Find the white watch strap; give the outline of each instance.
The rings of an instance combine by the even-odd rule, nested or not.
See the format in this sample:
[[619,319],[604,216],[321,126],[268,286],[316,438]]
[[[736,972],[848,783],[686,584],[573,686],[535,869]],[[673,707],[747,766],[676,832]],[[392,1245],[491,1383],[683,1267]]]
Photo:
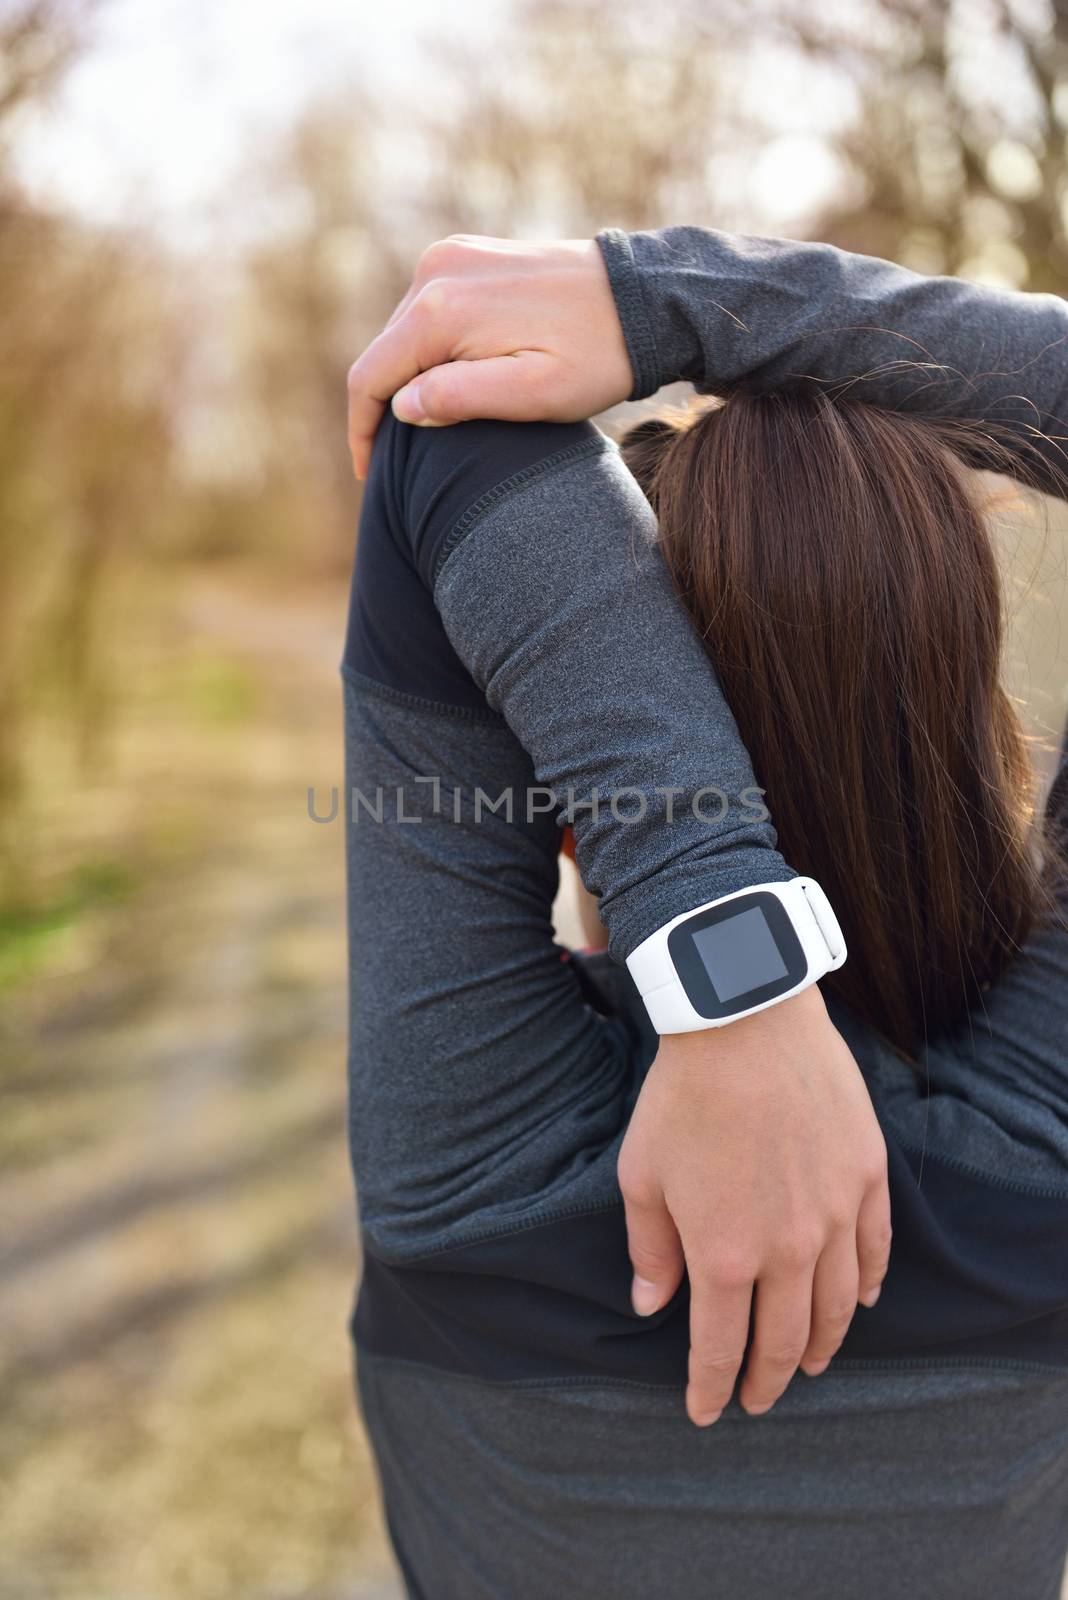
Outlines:
[[[643,999],[654,1027],[659,1033],[694,1031],[725,1025],[792,997],[844,962],[847,953],[840,927],[824,892],[814,879],[799,877],[784,883],[754,885],[683,913],[649,936],[630,956],[626,963]],[[785,907],[806,959],[806,976],[793,987],[771,1000],[720,1019],[708,1019],[695,1010],[676,971],[668,948],[668,937],[675,927],[704,911],[759,891],[773,894]]]

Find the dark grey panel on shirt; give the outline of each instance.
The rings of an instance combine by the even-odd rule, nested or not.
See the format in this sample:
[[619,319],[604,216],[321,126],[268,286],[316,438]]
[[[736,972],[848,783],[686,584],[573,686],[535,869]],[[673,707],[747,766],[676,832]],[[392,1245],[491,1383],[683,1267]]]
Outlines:
[[486,699],[450,643],[433,598],[433,579],[451,543],[487,505],[518,486],[561,454],[571,458],[611,447],[590,423],[512,425],[493,422],[462,423],[446,431],[417,429],[399,422],[388,412],[377,433],[365,489],[343,661],[346,667],[391,688],[433,702],[485,711]]

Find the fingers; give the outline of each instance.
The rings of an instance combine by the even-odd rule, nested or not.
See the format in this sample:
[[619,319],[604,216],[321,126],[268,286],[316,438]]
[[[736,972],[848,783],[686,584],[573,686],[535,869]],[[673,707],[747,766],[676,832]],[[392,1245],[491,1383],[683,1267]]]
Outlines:
[[858,1213],[856,1243],[859,1268],[859,1301],[868,1308],[876,1303],[888,1268],[892,1235],[889,1190],[884,1167],[879,1179],[866,1193]]
[[348,441],[357,477],[366,476],[374,437],[387,403],[395,396],[394,411],[400,420],[421,425],[443,425],[487,415],[513,421],[535,420],[545,414],[545,391],[552,377],[553,359],[543,351],[523,350],[482,360],[456,359],[458,334],[468,302],[463,287],[436,282],[408,292],[388,324],[354,364],[348,373]]
[[523,248],[521,241],[503,240],[474,235],[453,235],[448,238],[436,241],[425,249],[416,266],[411,284],[390,317],[386,327],[392,326],[404,313],[424,287],[437,276],[448,278],[484,276],[499,270],[501,255],[515,252]]
[[727,1282],[710,1274],[695,1277],[691,1268],[690,1350],[686,1406],[689,1417],[698,1427],[715,1423],[731,1396],[746,1346],[752,1297],[752,1280]]
[[444,425],[480,417],[491,417],[514,421],[532,420],[544,414],[542,407],[544,380],[549,376],[550,358],[539,351],[521,351],[514,354],[478,360],[456,361],[423,372],[393,397],[393,411],[399,420],[420,425]]
[[796,1371],[810,1337],[814,1265],[806,1268],[780,1271],[757,1283],[753,1340],[739,1399],[744,1409],[752,1415],[763,1414],[778,1400]]
[[649,1316],[668,1302],[677,1290],[684,1270],[683,1250],[675,1226],[660,1191],[637,1192],[632,1191],[624,1194],[629,1257],[634,1270],[632,1301],[635,1311],[641,1316]]
[[[891,1237],[889,1196],[885,1176],[868,1190],[859,1210],[856,1229],[839,1228],[822,1251],[809,1281],[807,1272],[761,1280],[758,1286],[754,1339],[739,1401],[751,1415],[766,1411],[781,1396],[799,1364],[809,1377],[823,1373],[841,1345],[854,1317],[858,1301],[870,1307],[876,1303],[889,1261]],[[810,1293],[806,1336],[798,1346],[806,1322],[804,1299]]]
[[387,329],[393,326],[407,310],[418,293],[421,286],[417,279],[410,286],[395,308],[385,325]]
[[[366,477],[374,438],[389,398],[430,361],[440,361],[447,352],[449,333],[442,324],[448,293],[445,284],[432,284],[435,269],[455,266],[455,246],[461,246],[461,241],[444,240],[427,248],[418,264],[412,282],[396,306],[381,334],[373,341],[348,371],[348,440],[356,477]],[[432,335],[435,319],[439,325],[439,348],[426,351],[427,359],[421,359],[419,347]]]
[[854,1229],[842,1227],[826,1246],[817,1263],[813,1283],[811,1330],[801,1365],[807,1375],[816,1376],[826,1368],[842,1341],[856,1312],[859,1282],[856,1237]]
[[360,481],[367,477],[374,437],[385,408],[383,404],[365,397],[361,401],[358,410],[355,414],[350,400],[349,413],[349,445],[354,474]]
[[374,339],[350,370],[348,376],[348,441],[357,477],[365,477],[375,434],[386,404],[401,387],[440,356],[439,351],[424,360],[428,347],[432,348],[428,312],[418,310],[421,299],[417,296],[403,313]]

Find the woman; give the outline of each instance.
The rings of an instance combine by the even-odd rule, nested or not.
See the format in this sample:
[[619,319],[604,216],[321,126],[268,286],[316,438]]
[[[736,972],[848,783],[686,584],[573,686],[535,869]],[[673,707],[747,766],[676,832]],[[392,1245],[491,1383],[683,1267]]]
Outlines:
[[[711,1431],[689,1428],[677,1399],[687,1371],[685,1293],[644,1323],[629,1314],[625,1226],[614,1177],[619,1145],[667,1093],[631,995],[599,964],[560,963],[549,932],[558,808],[480,815],[475,795],[569,778],[614,780],[600,725],[616,729],[614,759],[634,788],[676,778],[683,793],[709,776],[702,744],[718,727],[717,683],[667,601],[638,493],[592,430],[476,424],[447,436],[387,426],[377,442],[363,521],[346,662],[348,748],[353,788],[404,792],[377,827],[350,827],[353,967],[353,1139],[368,1257],[356,1327],[363,1399],[399,1555],[413,1596],[642,1595],[654,1584],[666,1595],[1055,1595],[1063,1562],[1068,1479],[1068,1384],[1063,1376],[1068,1200],[1064,1063],[1066,946],[1060,911],[1030,868],[1018,796],[1019,745],[994,684],[999,622],[986,534],[942,440],[929,427],[825,402],[731,403],[681,438],[656,433],[657,463],[635,462],[662,510],[671,565],[716,661],[792,834],[790,862],[827,859],[853,951],[834,1014],[866,1076],[887,1141],[895,1215],[894,1263],[883,1294],[817,1384],[791,1387],[772,1417],[755,1424],[731,1406]],[[671,857],[638,882],[612,858],[643,847],[576,815],[579,849],[601,877],[607,919],[658,893]],[[671,843],[687,869],[716,873],[692,829]],[[741,843],[775,876],[772,841],[751,816]],[[734,767],[722,788],[737,798],[751,774]],[[727,620],[713,611],[725,592],[745,596]],[[791,788],[796,759],[818,802]]]

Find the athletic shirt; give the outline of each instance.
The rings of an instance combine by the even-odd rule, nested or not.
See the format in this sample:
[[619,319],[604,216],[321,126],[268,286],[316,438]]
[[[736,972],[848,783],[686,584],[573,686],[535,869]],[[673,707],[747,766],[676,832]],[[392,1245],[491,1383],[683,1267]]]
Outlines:
[[[688,1346],[688,1288],[650,1319],[633,1314],[623,1209],[614,1168],[630,1111],[656,1045],[620,959],[667,918],[739,887],[789,876],[766,818],[751,805],[754,779],[711,667],[673,593],[657,548],[652,513],[612,447],[592,426],[482,423],[419,431],[386,418],[377,440],[365,495],[344,661],[351,966],[351,1134],[366,1259],[354,1332],[366,1352],[502,1382],[607,1377],[628,1384],[683,1384]],[[831,1012],[863,1070],[888,1146],[894,1237],[890,1268],[877,1306],[857,1313],[836,1363],[1008,1366],[1039,1372],[1068,1367],[1068,934],[1063,916],[1038,932],[1004,980],[959,1031],[930,1045],[916,1069],[838,1005]],[[579,868],[600,901],[613,956],[576,962],[552,942],[560,821],[573,823]],[[725,798],[715,825],[686,799],[714,787]],[[593,791],[629,794],[627,809],[590,804]],[[665,821],[663,791],[675,794],[673,822]],[[1063,807],[1064,772],[1052,802]]]

